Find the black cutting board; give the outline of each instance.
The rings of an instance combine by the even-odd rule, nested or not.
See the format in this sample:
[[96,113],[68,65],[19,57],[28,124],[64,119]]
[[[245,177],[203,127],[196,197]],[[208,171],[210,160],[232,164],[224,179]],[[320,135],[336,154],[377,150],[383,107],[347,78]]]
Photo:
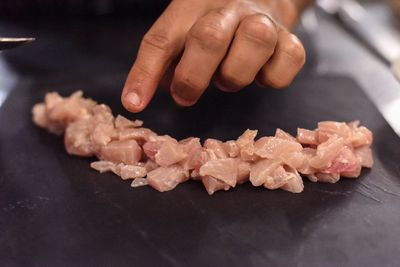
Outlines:
[[345,179],[335,184],[328,184],[305,182],[305,191],[300,194],[292,194],[281,190],[273,191],[253,187],[248,184],[209,196],[199,182],[188,182],[167,193],[160,193],[149,187],[133,189],[130,185],[111,174],[99,174],[89,168],[90,159],[68,156],[64,151],[62,139],[34,126],[31,120],[30,109],[33,104],[41,100],[47,91],[57,90],[66,95],[77,89],[84,89],[86,95],[111,106],[114,112],[123,112],[119,102],[119,90],[124,78],[123,74],[82,77],[69,81],[66,76],[50,78],[41,82],[23,82],[9,96],[0,110],[0,257],[2,266],[264,266],[396,266],[400,259],[400,140],[356,84],[349,77],[319,76],[304,72],[291,88],[284,91],[269,90],[251,87],[237,94],[225,94],[213,89],[194,108],[182,109],[174,106],[166,92],[160,92],[147,110],[139,115],[124,115],[145,120],[145,125],[161,133],[180,138],[195,135],[204,139],[208,137],[223,139],[235,138],[248,128],[259,129],[259,136],[271,135],[278,126],[294,134],[297,127],[314,128],[318,121],[326,120],[349,121],[358,119],[374,132],[374,150],[375,165],[372,170],[364,170],[359,180]]

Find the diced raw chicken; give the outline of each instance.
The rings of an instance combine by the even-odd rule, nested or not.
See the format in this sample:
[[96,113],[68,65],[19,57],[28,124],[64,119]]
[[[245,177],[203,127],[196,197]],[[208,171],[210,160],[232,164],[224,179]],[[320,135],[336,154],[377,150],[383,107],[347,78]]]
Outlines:
[[326,141],[318,145],[316,155],[311,159],[309,161],[310,166],[316,169],[322,169],[330,167],[330,166],[335,158],[339,153],[343,146],[344,146],[345,142],[344,138],[334,135],[331,137]]
[[154,132],[149,129],[145,128],[128,128],[124,129],[119,130],[119,140],[128,140],[132,139],[136,140],[139,144],[142,144],[148,141],[150,141],[151,137],[156,135]]
[[257,130],[253,130],[247,129],[237,140],[236,142],[239,147],[239,148],[243,148],[245,146],[250,143],[253,143],[255,138],[256,137],[258,132]]
[[96,162],[92,162],[90,165],[92,168],[100,172],[100,173],[109,172],[113,170],[113,169],[116,165],[115,163],[108,161],[94,161]]
[[255,154],[255,149],[253,141],[243,146],[240,151],[240,159],[243,161],[250,162],[254,162],[260,159],[260,157],[259,156]]
[[148,185],[148,183],[147,179],[143,178],[137,178],[133,180],[131,184],[131,187],[136,188],[136,187],[140,187]]
[[354,150],[354,153],[360,163],[363,167],[372,168],[374,162],[371,149],[369,146],[365,145],[366,146],[359,147]]
[[343,146],[340,151],[339,153],[328,168],[321,170],[322,173],[326,173],[331,174],[337,173],[341,174],[341,176],[350,178],[354,177],[358,177],[360,174],[361,169],[361,165],[358,159],[350,148],[346,146]]
[[345,140],[349,138],[351,135],[351,130],[349,126],[345,123],[341,122],[325,121],[318,123],[318,130],[317,132],[319,144],[325,142],[333,136],[337,135],[335,136],[341,137]]
[[132,128],[137,128],[142,126],[143,125],[143,121],[139,120],[132,121],[128,119],[121,115],[117,115],[117,116],[115,119],[115,126],[117,129]]
[[317,150],[313,148],[311,148],[305,147],[307,148],[303,148],[302,152],[304,159],[302,166],[301,166],[298,168],[296,168],[300,173],[306,175],[310,175],[316,173],[317,170],[315,168],[311,167],[309,161],[314,157],[315,157]]
[[288,133],[279,128],[278,127],[275,133],[275,137],[286,140],[290,141],[297,142],[296,138],[291,135]]
[[176,164],[166,167],[160,167],[154,170],[147,173],[147,180],[148,184],[157,190],[163,192],[171,190],[175,188],[179,184],[189,179],[189,173],[183,169],[180,165]]
[[236,140],[224,142],[214,139],[208,139],[202,147],[199,138],[192,137],[179,141],[167,135],[160,136],[149,129],[142,127],[143,122],[138,120],[132,121],[120,115],[114,119],[111,109],[107,106],[82,97],[82,92],[77,92],[68,97],[62,97],[57,93],[48,93],[44,102],[34,106],[32,110],[33,120],[37,125],[57,134],[65,133],[64,142],[68,153],[81,156],[97,156],[101,161],[91,162],[91,167],[101,172],[111,171],[123,179],[134,179],[131,186],[136,187],[148,184],[159,191],[169,191],[190,177],[194,180],[201,180],[209,194],[222,190],[227,190],[249,180],[255,186],[263,186],[269,189],[281,189],[296,193],[303,191],[304,186],[300,173],[312,181],[335,183],[342,177],[354,178],[359,176],[362,167],[372,167],[373,163],[372,152],[370,147],[373,141],[373,135],[367,128],[360,126],[358,121],[347,123],[326,121],[318,123],[318,128],[313,131],[299,128],[296,138],[278,128],[274,137],[264,137],[254,141],[258,131],[248,129]]
[[242,184],[248,181],[249,181],[250,171],[250,163],[248,162],[243,161],[239,161],[238,165],[237,184]]
[[291,176],[292,176],[292,178],[288,180],[288,182],[281,187],[284,190],[294,193],[301,193],[304,189],[304,184],[302,179],[300,175],[296,169],[285,169],[286,171],[286,175]]
[[155,162],[154,161],[149,159],[150,160],[147,160],[144,164],[144,166],[147,172],[149,172],[159,167],[159,165]]
[[316,131],[313,131],[301,128],[298,128],[297,131],[297,139],[301,144],[312,145],[318,145],[319,143],[317,133]]
[[238,156],[239,156],[240,150],[240,148],[236,142],[237,141],[231,140],[230,140],[223,143],[223,147],[226,153],[229,157],[234,158]]
[[142,146],[145,155],[150,159],[153,161],[155,161],[155,156],[161,147],[162,143],[162,141],[149,141],[145,143],[144,142],[143,148]]
[[120,170],[120,174],[119,174],[123,180],[131,179],[142,178],[146,176],[147,175],[147,171],[145,167],[138,166],[132,165],[125,165],[121,163],[120,163],[118,167]]
[[155,155],[155,162],[161,166],[166,167],[172,165],[181,161],[185,159],[188,155],[183,149],[181,145],[178,142],[174,141],[166,140],[161,144],[160,148]]
[[100,157],[105,160],[114,162],[119,163],[123,163],[129,165],[134,165],[141,160],[142,150],[138,144],[135,140],[126,140],[124,141],[113,141],[109,143],[105,146],[100,149]]
[[65,132],[64,141],[65,147],[68,153],[74,155],[88,157],[92,156],[96,153],[93,149],[90,136],[92,132],[92,125],[89,118],[85,119],[78,120],[69,124]]
[[290,141],[284,139],[273,137],[263,137],[256,141],[254,145],[255,149],[255,154],[262,158],[266,158],[270,159],[279,158],[282,154],[286,154],[294,152],[301,152],[303,148],[298,142]]
[[281,166],[280,162],[278,160],[264,159],[265,160],[261,160],[256,163],[252,164],[250,168],[250,175],[249,179],[253,186],[260,186],[267,182],[268,179],[273,179],[274,172],[277,168]]
[[214,159],[207,162],[202,166],[200,168],[200,176],[211,176],[231,186],[232,188],[236,186],[238,171],[237,164],[237,160],[229,158],[224,159]]
[[223,144],[224,143],[220,141],[215,139],[207,139],[204,144],[204,146],[207,150],[212,151],[213,151],[215,156],[218,158],[227,158],[228,156],[228,155],[224,148]]
[[220,190],[225,190],[225,191],[229,190],[230,186],[227,184],[213,177],[209,176],[204,176],[200,178],[205,188],[209,195],[211,195]]

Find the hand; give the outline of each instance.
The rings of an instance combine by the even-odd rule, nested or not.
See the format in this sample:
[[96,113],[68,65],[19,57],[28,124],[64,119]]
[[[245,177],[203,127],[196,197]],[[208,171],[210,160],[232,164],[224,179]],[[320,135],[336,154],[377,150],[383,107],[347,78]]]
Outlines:
[[139,112],[147,106],[161,82],[169,88],[172,96],[176,103],[182,106],[191,106],[197,101],[213,80],[218,88],[224,91],[235,92],[255,81],[262,86],[270,86],[276,88],[282,88],[289,85],[305,63],[305,52],[303,46],[297,37],[289,32],[298,18],[299,11],[293,0],[174,0],[145,35],[141,43],[136,60],[129,74],[122,93],[122,102],[126,109],[132,112]]

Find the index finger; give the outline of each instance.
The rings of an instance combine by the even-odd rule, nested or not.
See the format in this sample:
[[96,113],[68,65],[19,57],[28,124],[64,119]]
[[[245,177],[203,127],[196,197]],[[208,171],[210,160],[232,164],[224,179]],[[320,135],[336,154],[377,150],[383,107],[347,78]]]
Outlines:
[[186,1],[173,1],[145,35],[142,41],[135,61],[129,73],[122,93],[121,100],[124,107],[131,112],[138,112],[142,110],[147,106],[154,94],[165,72],[173,59],[176,58],[183,49],[184,45],[186,32],[188,31],[201,12],[196,8],[187,4]]

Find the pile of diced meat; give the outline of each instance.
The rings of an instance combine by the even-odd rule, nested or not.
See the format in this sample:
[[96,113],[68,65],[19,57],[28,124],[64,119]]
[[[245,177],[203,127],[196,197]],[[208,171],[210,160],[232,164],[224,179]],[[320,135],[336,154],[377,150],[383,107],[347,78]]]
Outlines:
[[318,128],[314,130],[298,129],[296,138],[278,128],[275,135],[256,139],[257,130],[247,130],[236,140],[222,141],[208,138],[202,145],[199,138],[192,137],[179,141],[167,135],[158,135],[151,130],[142,127],[143,122],[139,120],[132,121],[120,115],[114,117],[109,107],[82,97],[82,92],[78,91],[65,98],[54,92],[48,93],[43,103],[36,104],[33,108],[33,119],[36,124],[55,134],[65,134],[64,139],[67,152],[73,155],[88,157],[96,156],[99,160],[92,163],[91,167],[101,172],[112,172],[124,179],[132,179],[132,187],[148,185],[161,192],[172,190],[179,184],[190,179],[201,181],[209,194],[222,190],[227,190],[248,181],[254,186],[263,186],[269,189],[282,189],[295,193],[303,192],[304,187],[301,175],[313,181],[336,183],[341,177],[355,178],[360,175],[362,167],[372,168],[373,162],[372,153],[370,148],[373,138],[372,133],[357,122],[344,123],[327,121],[318,123]]

